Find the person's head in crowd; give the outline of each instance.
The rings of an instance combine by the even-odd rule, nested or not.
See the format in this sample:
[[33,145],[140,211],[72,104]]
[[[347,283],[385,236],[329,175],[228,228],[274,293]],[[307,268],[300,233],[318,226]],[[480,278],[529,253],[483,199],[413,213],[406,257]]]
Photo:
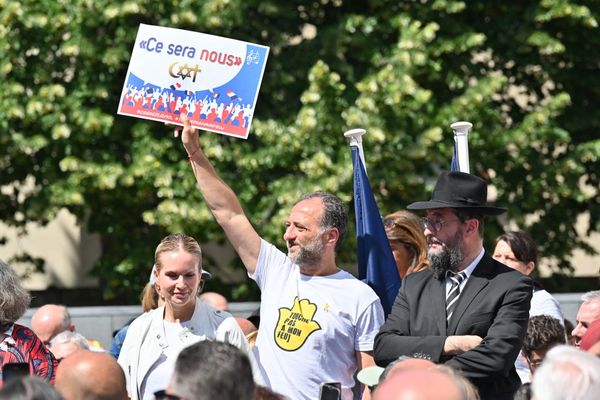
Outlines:
[[[340,248],[347,234],[347,208],[339,198],[331,194],[323,192],[314,192],[304,196],[294,204],[290,213],[283,237],[287,245],[288,257],[299,266],[302,272],[309,275],[320,268],[324,259],[329,263],[334,260],[337,252]],[[296,226],[296,221],[306,221],[306,226]]]
[[426,368],[430,368],[435,365],[432,361],[424,359],[410,357],[408,356],[400,356],[399,358],[388,364],[385,368],[377,366],[372,366],[366,367],[360,370],[357,375],[358,381],[369,388],[372,393],[385,379],[386,379],[393,374],[399,372],[412,369]]
[[76,332],[64,331],[55,336],[49,343],[49,348],[59,363],[65,358],[79,349],[89,350],[89,345],[87,339],[82,335]]
[[572,332],[572,335],[575,339],[575,346],[579,347],[582,338],[591,323],[599,319],[600,319],[600,290],[593,291],[590,291],[584,294],[581,299],[583,303],[581,304],[576,317],[576,325]]
[[[0,370],[4,369],[6,364],[17,363],[28,363],[30,374],[37,376],[49,382],[54,383],[57,362],[52,354],[32,330],[15,322],[22,317],[30,303],[31,296],[22,285],[18,276],[7,263],[0,260],[0,336],[2,336],[2,349],[0,349]],[[0,377],[0,385],[1,385],[6,374],[2,373]]]
[[460,384],[454,376],[451,376],[444,372],[428,368],[426,369],[420,368],[396,372],[388,377],[383,382],[374,392],[373,400],[467,400],[466,394],[462,390]]
[[564,325],[566,333],[566,343],[569,345],[575,346],[575,339],[572,334],[574,327],[573,323],[569,320],[565,318],[564,321]]
[[412,203],[407,208],[412,211],[425,210],[427,214],[423,220],[428,248],[428,260],[435,276],[439,279],[445,278],[447,271],[459,271],[467,267],[469,261],[475,259],[483,247],[484,217],[488,215],[498,215],[506,211],[505,209],[487,205],[487,182],[477,176],[461,172],[442,172],[436,183],[431,200]]
[[200,294],[199,298],[207,304],[217,310],[224,311],[229,311],[229,305],[227,299],[222,295],[218,293],[214,292],[206,292],[201,294]]
[[435,364],[432,368],[433,370],[438,371],[444,373],[453,379],[459,387],[463,395],[465,400],[479,400],[480,398],[477,388],[459,371],[456,369],[444,364]]
[[236,322],[240,327],[247,341],[251,348],[255,347],[258,332],[258,328],[251,322],[247,319],[242,317],[235,317]]
[[407,211],[399,211],[385,216],[384,221],[384,227],[400,277],[403,279],[407,274],[420,271],[428,267],[426,238],[423,233],[423,225],[420,219],[412,213]]
[[66,307],[62,305],[48,304],[37,309],[32,316],[31,323],[32,329],[41,340],[47,345],[54,336],[64,331],[75,331],[75,327],[72,322],[71,317]]
[[538,260],[538,256],[537,245],[528,233],[524,231],[511,231],[503,234],[498,237],[495,242],[495,248],[493,254],[493,258],[502,263],[526,275],[530,275],[534,270]]
[[249,317],[247,317],[247,320],[251,322],[256,328],[258,330],[260,326],[260,307],[259,307],[251,313]]
[[537,400],[568,400],[572,399],[583,400],[597,400],[600,393],[600,359],[589,353],[567,345],[560,345],[555,347],[548,352],[544,361],[534,376],[532,382],[532,387],[533,398]]
[[35,376],[19,376],[6,381],[4,383],[0,392],[0,399],[7,400],[62,400],[61,395],[56,391],[52,385]]
[[8,329],[24,314],[28,307],[31,299],[30,295],[21,284],[19,278],[9,265],[0,260],[0,333],[4,333]]
[[257,327],[251,322],[247,319],[242,317],[235,317],[236,322],[237,322],[245,336],[252,333],[252,332],[257,331]]
[[435,365],[432,361],[424,359],[416,358],[405,356],[400,356],[397,360],[390,363],[381,373],[378,384],[379,384],[393,374],[399,372],[414,369],[425,369],[433,367]]
[[225,342],[201,341],[188,347],[180,353],[176,360],[175,367],[169,386],[166,391],[167,396],[174,395],[183,398],[192,398],[196,400],[249,400],[253,399],[255,388],[250,362],[247,356],[239,349]]
[[532,396],[531,387],[531,382],[526,382],[519,387],[515,393],[514,396],[513,400],[531,400]]
[[62,361],[58,368],[55,387],[66,400],[127,400],[125,377],[123,371],[112,355],[86,350],[78,350]]
[[284,396],[278,393],[267,387],[263,386],[256,386],[253,400],[285,400]]
[[537,369],[541,364],[547,352],[556,345],[565,344],[566,332],[560,321],[550,316],[543,315],[529,317],[528,325],[522,348],[524,354],[529,366],[531,373],[534,374]]
[[155,287],[160,297],[164,300],[166,309],[169,314],[189,320],[194,311],[197,294],[201,284],[202,264],[202,255],[200,246],[195,239],[184,234],[170,234],[162,240],[155,250]]
[[600,320],[596,320],[590,324],[586,332],[583,336],[580,343],[580,349],[587,351],[597,356],[600,356]]

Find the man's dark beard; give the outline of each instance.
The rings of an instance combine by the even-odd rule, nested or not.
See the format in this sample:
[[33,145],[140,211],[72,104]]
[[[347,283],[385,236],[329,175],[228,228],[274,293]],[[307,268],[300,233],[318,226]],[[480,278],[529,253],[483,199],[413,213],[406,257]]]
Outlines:
[[434,254],[428,254],[428,258],[435,277],[438,279],[441,279],[445,277],[446,271],[450,270],[455,271],[459,264],[462,260],[463,256],[462,252],[460,248],[452,248],[444,247],[442,251]]
[[445,277],[447,271],[455,271],[464,257],[461,244],[462,240],[462,236],[461,232],[457,232],[452,241],[446,244],[441,251],[433,254],[428,252],[428,259],[434,274],[437,279],[441,279]]

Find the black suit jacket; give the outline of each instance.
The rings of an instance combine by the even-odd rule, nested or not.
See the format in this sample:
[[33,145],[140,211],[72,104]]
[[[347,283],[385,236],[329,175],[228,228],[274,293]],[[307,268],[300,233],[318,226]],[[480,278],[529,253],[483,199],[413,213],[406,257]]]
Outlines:
[[[460,370],[478,389],[482,400],[511,399],[521,382],[514,368],[514,362],[521,348],[527,326],[532,290],[531,280],[526,276],[496,261],[485,253],[462,290],[452,317],[446,328],[445,295],[445,279],[435,279],[432,270],[426,270],[408,275],[404,280],[391,313],[375,339],[374,355],[377,365],[385,366],[402,355],[432,360],[437,363],[445,363]],[[462,354],[450,357],[442,355],[445,339],[453,335],[478,335],[484,339],[481,344]]]

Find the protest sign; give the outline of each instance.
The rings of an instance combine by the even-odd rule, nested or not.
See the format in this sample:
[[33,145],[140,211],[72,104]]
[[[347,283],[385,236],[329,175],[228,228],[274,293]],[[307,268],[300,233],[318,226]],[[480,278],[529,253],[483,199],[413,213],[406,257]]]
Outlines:
[[140,24],[118,108],[118,114],[176,124],[180,124],[180,114],[186,113],[194,127],[236,137],[247,138],[255,108],[257,98],[269,51],[268,47],[222,37],[172,28]]

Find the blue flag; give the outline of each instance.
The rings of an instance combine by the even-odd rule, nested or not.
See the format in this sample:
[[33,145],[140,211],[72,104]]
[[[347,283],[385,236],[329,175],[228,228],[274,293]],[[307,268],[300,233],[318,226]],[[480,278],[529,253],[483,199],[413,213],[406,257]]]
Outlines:
[[383,223],[363,165],[361,160],[357,146],[351,146],[354,175],[354,197],[356,221],[356,233],[358,245],[358,262],[359,278],[367,283],[376,293],[379,297],[386,317],[390,312],[401,285],[400,278],[385,231]]
[[458,159],[457,151],[456,140],[453,140],[454,144],[453,149],[453,154],[452,158],[450,171],[455,172],[460,172],[460,169]]

